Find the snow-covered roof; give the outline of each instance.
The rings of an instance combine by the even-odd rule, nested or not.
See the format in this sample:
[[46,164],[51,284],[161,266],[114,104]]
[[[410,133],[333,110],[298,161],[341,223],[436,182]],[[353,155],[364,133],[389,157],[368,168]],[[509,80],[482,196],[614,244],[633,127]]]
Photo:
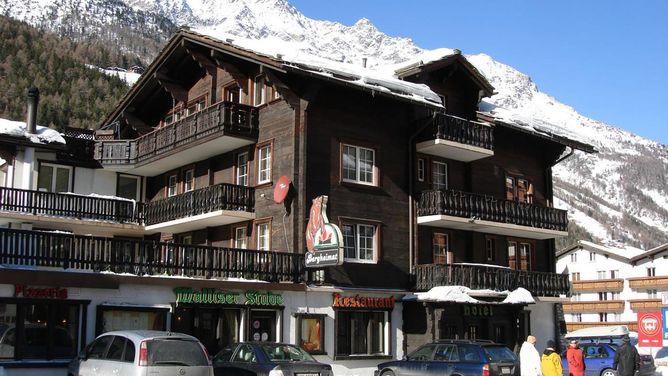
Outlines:
[[0,118],[0,135],[3,135],[17,137],[22,137],[28,139],[30,142],[38,144],[53,144],[51,143],[66,144],[65,140],[60,133],[52,129],[38,125],[36,128],[37,133],[35,134],[29,133],[25,122],[8,120]]
[[[425,302],[443,302],[456,303],[489,304],[532,304],[536,302],[529,291],[521,287],[512,291],[505,291],[501,292],[492,290],[474,290],[464,286],[439,286],[431,288],[428,292],[415,293],[415,300]],[[499,302],[494,302],[479,300],[479,298],[494,298],[499,299],[504,298]],[[410,297],[405,300],[410,300]]]
[[668,243],[656,247],[636,256],[632,257],[631,260],[632,263],[636,263],[641,260],[646,258],[650,259],[655,258],[658,254],[663,253],[663,252],[668,253]]
[[631,259],[646,253],[644,250],[629,246],[628,247],[620,248],[599,245],[588,241],[580,240],[575,244],[556,253],[557,258],[561,258],[571,253],[581,249],[585,249],[602,254],[613,256],[627,263],[631,262]]

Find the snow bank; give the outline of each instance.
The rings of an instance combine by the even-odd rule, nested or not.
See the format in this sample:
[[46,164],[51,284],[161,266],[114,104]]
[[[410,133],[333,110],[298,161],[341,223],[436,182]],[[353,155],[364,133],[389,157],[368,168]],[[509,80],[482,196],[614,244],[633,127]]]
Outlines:
[[477,299],[472,298],[469,294],[472,290],[470,288],[463,286],[439,286],[431,289],[427,292],[423,293],[416,293],[418,302],[419,301],[454,302],[463,303],[480,303]]
[[0,119],[0,134],[18,137],[24,137],[35,143],[45,143],[43,144],[56,143],[65,144],[65,140],[60,133],[52,129],[37,125],[36,134],[27,133],[27,127],[25,122],[8,120],[9,119]]
[[529,291],[521,287],[509,293],[507,297],[503,301],[503,303],[510,304],[529,304],[536,303]]

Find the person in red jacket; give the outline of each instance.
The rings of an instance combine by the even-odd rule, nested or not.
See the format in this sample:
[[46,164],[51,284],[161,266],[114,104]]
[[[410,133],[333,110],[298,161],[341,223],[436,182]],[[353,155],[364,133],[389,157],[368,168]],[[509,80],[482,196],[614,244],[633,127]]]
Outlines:
[[584,376],[585,366],[584,358],[584,354],[583,350],[579,348],[576,341],[572,340],[569,345],[567,352],[567,356],[568,368],[569,376]]

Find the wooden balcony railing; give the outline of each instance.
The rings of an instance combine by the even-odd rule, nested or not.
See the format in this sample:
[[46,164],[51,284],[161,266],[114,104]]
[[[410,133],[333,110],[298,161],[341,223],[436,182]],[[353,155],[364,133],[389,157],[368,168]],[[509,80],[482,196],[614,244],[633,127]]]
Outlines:
[[127,273],[140,276],[149,275],[183,276],[197,278],[234,278],[255,279],[273,282],[302,282],[304,275],[304,255],[284,252],[250,250],[159,242],[143,240],[76,235],[50,232],[7,229],[0,228],[0,264],[7,266],[32,267],[47,267],[92,272],[108,271],[118,273]]
[[620,313],[624,311],[625,300],[608,300],[606,301],[580,301],[563,303],[563,308],[565,313],[613,313],[615,312]]
[[499,199],[490,196],[451,190],[429,190],[421,193],[418,205],[418,216],[441,215],[453,216],[483,220],[560,231],[567,231],[568,220],[566,211],[553,208]]
[[621,292],[624,287],[624,279],[606,279],[602,280],[582,280],[572,281],[572,288],[573,292]]
[[433,129],[433,134],[434,138],[447,140],[459,143],[478,147],[490,150],[493,150],[493,128],[484,124],[445,114],[438,114],[434,122]]
[[637,322],[635,321],[631,322],[627,321],[610,321],[606,322],[567,322],[567,332],[570,332],[581,329],[595,327],[605,327],[613,325],[626,325],[630,331],[637,331]]
[[25,214],[55,216],[62,217],[110,222],[143,224],[144,216],[143,204],[129,200],[89,196],[65,193],[56,193],[19,189],[14,188],[0,187],[0,211],[13,212]]
[[637,299],[629,300],[631,306],[631,310],[635,312],[644,311],[661,311],[662,307],[662,302],[660,298],[658,299]]
[[228,184],[223,183],[191,191],[164,199],[146,203],[146,224],[150,225],[188,217],[220,210],[228,210],[253,212],[255,207],[254,194],[254,188],[250,187]]
[[628,278],[630,288],[635,290],[654,289],[659,289],[668,288],[668,275],[663,276],[643,277],[638,277]]
[[570,295],[570,286],[568,275],[555,273],[514,270],[503,267],[463,264],[444,265],[440,264],[424,264],[415,266],[415,289],[419,291],[425,291],[438,286],[446,286],[459,285],[468,287],[472,289],[489,289],[498,291],[513,290],[519,287],[525,288],[535,296],[551,296]]
[[96,145],[94,158],[104,165],[120,165],[140,163],[170,152],[177,148],[202,139],[224,133],[231,136],[257,137],[259,120],[257,108],[250,106],[232,102],[220,102],[194,114],[184,118],[169,125],[155,130],[134,140],[120,140],[98,141]]

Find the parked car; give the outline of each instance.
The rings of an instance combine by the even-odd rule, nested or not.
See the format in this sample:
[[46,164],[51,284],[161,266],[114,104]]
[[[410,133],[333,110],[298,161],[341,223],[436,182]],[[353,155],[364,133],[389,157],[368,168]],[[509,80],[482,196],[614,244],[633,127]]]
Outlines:
[[520,367],[518,358],[506,345],[480,340],[475,341],[463,340],[440,340],[422,346],[407,356],[403,360],[386,362],[379,364],[374,372],[374,376],[392,376],[441,375],[446,376],[450,375],[467,376],[520,376]]
[[333,376],[331,365],[318,362],[308,353],[302,349],[292,344],[267,342],[242,342],[225,348],[213,357],[214,374],[218,376],[326,376]]
[[[617,349],[620,345],[610,338],[606,343],[602,338],[597,341],[579,343],[579,347],[583,350],[585,357],[585,376],[616,376],[616,371],[612,368],[615,354]],[[641,360],[639,376],[653,376],[655,372],[654,358],[650,355],[640,355]],[[564,376],[568,376],[568,364],[565,350],[562,354],[562,365]]]
[[92,342],[68,365],[68,376],[91,376],[146,375],[157,376],[166,375],[213,376],[213,370],[210,359],[203,345],[194,337],[185,334],[159,331],[140,330],[110,331],[99,336]]

